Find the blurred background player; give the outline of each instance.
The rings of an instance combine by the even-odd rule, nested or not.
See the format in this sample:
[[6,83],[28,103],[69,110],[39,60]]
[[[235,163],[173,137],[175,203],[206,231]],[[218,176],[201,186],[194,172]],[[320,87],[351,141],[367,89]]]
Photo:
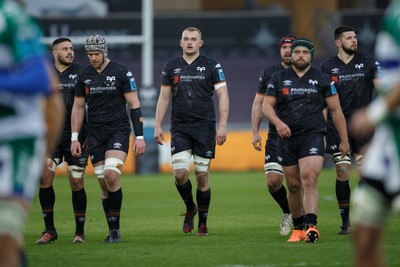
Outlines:
[[[337,27],[334,33],[335,40],[335,44],[338,48],[338,54],[322,62],[320,67],[322,72],[327,73],[335,84],[339,97],[342,110],[348,124],[349,119],[355,110],[361,107],[364,107],[370,103],[372,99],[375,79],[378,75],[377,71],[379,64],[374,58],[358,52],[357,36],[353,28],[346,25]],[[351,228],[349,220],[349,214],[351,190],[349,184],[349,177],[351,169],[351,162],[350,153],[342,158],[339,149],[340,137],[334,125],[330,110],[328,110],[327,117],[328,124],[327,141],[327,152],[332,155],[336,168],[336,181],[335,188],[338,205],[342,221],[341,231],[338,232],[339,235],[345,235],[351,233]],[[349,143],[351,148],[351,153],[354,157],[358,168],[363,160],[362,148],[369,141],[371,136],[355,136],[348,132]]]
[[349,151],[345,120],[342,112],[336,90],[329,76],[317,70],[311,66],[314,52],[314,44],[306,38],[297,38],[292,44],[291,50],[292,66],[274,74],[267,88],[263,104],[263,112],[270,122],[274,124],[280,137],[278,141],[278,158],[282,166],[289,192],[289,206],[293,218],[294,230],[287,242],[315,242],[321,237],[316,227],[319,201],[317,186],[318,179],[324,160],[326,121],[323,115],[323,110],[328,106],[331,110],[334,122],[340,135],[340,141],[339,149],[344,157]]
[[351,217],[353,224],[355,255],[355,267],[382,267],[386,265],[384,262],[385,256],[382,248],[385,228],[387,227],[392,211],[400,212],[400,118],[399,114],[400,102],[400,34],[398,25],[400,21],[400,1],[392,0],[384,16],[380,32],[377,37],[375,53],[382,66],[382,76],[378,83],[378,91],[380,96],[372,102],[369,106],[358,111],[353,115],[350,126],[354,134],[364,136],[370,134],[376,126],[374,137],[368,148],[361,170],[362,179],[353,194],[352,201]]
[[138,94],[138,89],[133,74],[127,67],[108,58],[108,47],[105,37],[98,35],[92,35],[86,39],[85,48],[90,64],[82,68],[78,75],[75,91],[75,98],[71,118],[71,126],[72,130],[71,139],[71,151],[73,156],[81,157],[83,153],[79,135],[83,125],[85,116],[85,105],[87,104],[88,127],[87,136],[91,160],[102,191],[102,201],[109,229],[109,233],[103,242],[108,243],[121,243],[120,228],[120,215],[122,203],[122,190],[120,180],[121,172],[128,153],[131,130],[126,107],[128,105],[135,134],[133,146],[133,152],[136,157],[140,156],[147,150],[143,135],[143,121]]
[[[69,181],[72,192],[72,204],[75,217],[76,228],[73,243],[80,243],[85,242],[84,227],[87,202],[86,193],[84,187],[84,175],[87,163],[88,155],[87,149],[83,151],[81,157],[73,157],[71,153],[71,115],[74,99],[75,80],[81,65],[73,62],[74,58],[74,49],[70,39],[63,37],[53,41],[52,46],[52,52],[55,64],[55,70],[58,75],[59,81],[59,88],[62,94],[66,111],[66,115],[62,137],[55,150],[51,158],[48,159],[48,164],[40,181],[39,198],[42,210],[43,217],[45,224],[45,229],[40,239],[35,242],[38,244],[46,244],[57,239],[57,233],[54,224],[54,215],[55,193],[53,188],[53,184],[56,168],[63,160],[68,163],[68,173]],[[79,136],[81,144],[85,141],[87,135],[83,132],[87,126],[84,126]]]
[[[283,173],[282,166],[278,163],[277,152],[278,135],[275,126],[269,122],[268,138],[265,145],[265,163],[264,167],[265,171],[266,184],[269,192],[280,207],[283,213],[281,217],[280,230],[280,234],[283,236],[287,236],[292,229],[292,220],[288,203],[286,187],[283,184]],[[262,139],[259,133],[259,131],[262,119],[262,106],[265,95],[265,92],[272,74],[289,67],[292,65],[291,58],[291,43],[295,40],[295,36],[291,35],[287,35],[282,37],[279,44],[281,63],[265,68],[262,73],[259,79],[258,88],[253,102],[252,111],[252,143],[254,148],[258,151],[262,151]]]
[[23,238],[25,226],[29,215],[29,210],[45,165],[45,160],[53,151],[63,124],[64,112],[61,98],[58,93],[56,85],[56,76],[50,72],[51,66],[47,59],[47,51],[40,43],[41,31],[36,22],[28,15],[19,1],[6,0],[0,0],[0,44],[2,55],[0,62],[0,218],[0,267],[9,267],[26,266],[26,259],[23,252],[24,243]]
[[[180,44],[184,55],[167,61],[162,72],[162,83],[157,105],[154,136],[157,143],[163,146],[164,136],[162,128],[162,122],[165,116],[171,97],[172,99],[171,132],[171,144],[172,164],[176,187],[186,206],[186,211],[183,226],[183,233],[190,233],[194,227],[194,217],[199,211],[198,236],[204,236],[208,235],[207,221],[211,195],[209,179],[209,170],[211,159],[215,158],[215,146],[224,144],[226,140],[226,131],[229,108],[229,101],[227,85],[221,65],[213,59],[200,54],[200,49],[203,43],[201,30],[194,27],[187,27],[182,33]],[[189,175],[190,158],[193,156],[197,189],[196,194],[197,207],[193,200],[192,191],[192,186]],[[212,97],[215,92],[219,100],[219,120],[218,127],[216,130],[216,123],[214,105]]]

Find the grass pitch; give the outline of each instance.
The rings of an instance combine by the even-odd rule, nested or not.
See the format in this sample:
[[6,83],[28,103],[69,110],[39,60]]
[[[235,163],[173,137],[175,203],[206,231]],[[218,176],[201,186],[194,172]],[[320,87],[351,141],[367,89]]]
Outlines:
[[[341,222],[336,201],[334,185],[335,181],[335,174],[333,170],[325,169],[319,179],[320,201],[318,219],[318,229],[322,237],[316,244],[300,243],[286,243],[287,237],[279,236],[280,209],[267,192],[263,172],[244,172],[240,173],[218,172],[211,173],[211,204],[208,221],[209,237],[198,237],[196,229],[190,234],[184,234],[181,229],[183,218],[179,216],[185,209],[173,182],[172,174],[122,176],[123,200],[121,223],[121,234],[123,242],[119,244],[102,244],[103,239],[109,234],[100,200],[100,190],[95,177],[89,176],[85,178],[85,187],[88,198],[88,205],[85,229],[87,242],[83,244],[72,244],[75,229],[69,185],[66,177],[56,177],[54,187],[56,192],[55,223],[59,237],[57,241],[47,245],[35,245],[44,227],[39,201],[35,199],[25,237],[27,254],[30,266],[50,267],[77,266],[91,267],[114,266],[142,266],[147,267],[174,266],[253,267],[328,266],[352,266],[352,253],[351,236],[337,236]],[[385,250],[388,266],[400,266],[400,260],[397,254],[399,250],[399,231],[400,219],[397,215],[391,222],[385,236]],[[356,184],[355,171],[351,177],[352,188]]]

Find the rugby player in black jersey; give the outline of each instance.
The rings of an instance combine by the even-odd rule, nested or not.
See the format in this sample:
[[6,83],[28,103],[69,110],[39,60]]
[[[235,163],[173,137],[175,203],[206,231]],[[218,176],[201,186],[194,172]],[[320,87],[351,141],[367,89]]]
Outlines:
[[[275,126],[269,122],[268,138],[265,145],[265,166],[264,164],[266,184],[268,191],[280,207],[283,213],[281,217],[280,229],[280,233],[282,236],[286,236],[292,231],[292,222],[287,197],[287,192],[285,187],[283,184],[283,173],[282,166],[278,163],[277,154],[277,145],[278,135]],[[256,94],[253,102],[251,119],[252,123],[252,143],[254,148],[258,151],[262,151],[262,139],[259,133],[259,131],[262,119],[262,105],[268,83],[273,73],[289,67],[292,65],[290,52],[292,43],[295,39],[295,36],[291,35],[286,35],[281,38],[279,45],[281,63],[265,68],[260,76]]]
[[[161,90],[157,105],[155,124],[155,139],[161,146],[164,142],[164,136],[162,125],[171,97],[172,99],[171,128],[171,144],[172,164],[176,187],[186,206],[186,212],[182,230],[186,233],[191,232],[194,227],[194,217],[199,212],[198,231],[198,236],[208,235],[207,220],[210,202],[211,193],[209,181],[209,168],[211,160],[215,157],[215,146],[224,144],[226,140],[226,131],[229,108],[228,90],[223,71],[221,65],[213,59],[206,56],[200,55],[200,48],[203,44],[201,31],[193,26],[183,30],[180,44],[183,52],[182,56],[167,61],[162,72],[162,79]],[[192,194],[192,186],[189,176],[190,157],[193,157],[197,189],[196,194],[196,206]],[[219,99],[219,122],[217,128],[213,101],[212,97],[215,92]]]
[[[81,65],[73,62],[74,58],[74,49],[71,40],[65,37],[61,37],[54,40],[52,44],[52,52],[55,63],[55,71],[58,75],[59,81],[59,88],[63,97],[66,112],[64,126],[62,136],[51,158],[48,159],[47,167],[40,181],[39,198],[42,210],[42,213],[45,224],[45,229],[41,236],[36,242],[36,244],[46,244],[57,239],[57,233],[54,224],[54,215],[55,193],[52,185],[54,180],[57,165],[61,164],[64,159],[68,166],[68,173],[70,185],[72,192],[72,201],[75,218],[76,228],[73,243],[85,243],[84,228],[87,200],[84,185],[84,175],[87,163],[88,155],[87,149],[78,157],[73,157],[71,153],[71,115],[74,99],[75,80]],[[85,134],[82,130],[79,138],[82,143],[86,138]]]
[[347,136],[346,123],[340,105],[336,90],[329,76],[311,67],[314,50],[314,46],[312,42],[304,38],[298,38],[291,44],[293,66],[273,74],[267,89],[263,104],[263,112],[270,122],[274,124],[280,137],[278,141],[278,159],[282,165],[289,192],[289,206],[293,219],[294,229],[288,242],[297,242],[305,240],[307,242],[315,242],[319,239],[320,235],[316,227],[318,210],[318,196],[317,185],[318,177],[323,166],[325,145],[326,121],[323,115],[323,110],[328,106],[331,111],[334,123],[339,133],[340,139],[339,150],[344,157],[349,151]]
[[133,150],[135,157],[141,156],[146,150],[146,146],[143,136],[143,125],[137,86],[133,74],[127,67],[108,58],[108,47],[105,38],[99,35],[93,35],[86,39],[85,49],[90,62],[88,66],[82,68],[78,74],[77,83],[75,91],[75,99],[71,119],[72,134],[71,138],[72,142],[71,147],[72,154],[77,157],[81,156],[82,150],[79,134],[84,119],[85,109],[87,103],[88,129],[87,133],[90,157],[102,191],[102,202],[109,229],[109,234],[103,242],[107,243],[121,243],[120,228],[120,214],[122,202],[122,193],[120,178],[122,168],[129,150],[130,128],[129,118],[126,109],[128,105],[135,135]]
[[[375,80],[379,75],[379,63],[372,57],[358,52],[357,36],[353,28],[346,25],[341,25],[334,31],[335,44],[338,48],[338,54],[322,62],[320,67],[322,72],[326,73],[331,76],[331,80],[335,83],[343,113],[347,122],[354,111],[360,108],[365,107],[370,103],[372,99]],[[328,109],[327,118],[328,122],[327,143],[327,153],[331,154],[336,167],[336,180],[335,191],[342,222],[341,230],[337,234],[344,235],[351,233],[351,229],[349,217],[351,190],[349,184],[349,177],[351,169],[351,159],[349,154],[341,158],[341,153],[338,149],[339,140],[339,136],[333,123],[331,114]],[[351,149],[351,154],[355,159],[357,167],[360,167],[363,157],[362,147],[370,140],[370,136],[364,137],[355,136],[348,131],[349,142]]]

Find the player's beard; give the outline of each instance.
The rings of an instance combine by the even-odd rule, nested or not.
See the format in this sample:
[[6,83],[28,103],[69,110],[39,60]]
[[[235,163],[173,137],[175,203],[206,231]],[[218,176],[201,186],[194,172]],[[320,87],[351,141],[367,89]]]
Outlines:
[[292,64],[292,60],[290,56],[286,56],[285,54],[285,56],[281,58],[282,62],[287,66],[293,65]]
[[293,66],[300,71],[302,71],[306,69],[310,64],[311,63],[304,61],[306,60],[301,59],[303,60],[298,60],[293,62]]
[[349,55],[353,55],[353,54],[357,53],[358,49],[358,48],[356,45],[353,49],[351,46],[348,48],[344,46],[342,48],[345,53]]
[[61,64],[65,66],[67,66],[71,65],[73,60],[69,61],[70,60],[66,60],[61,57],[58,58],[58,59],[60,63]]

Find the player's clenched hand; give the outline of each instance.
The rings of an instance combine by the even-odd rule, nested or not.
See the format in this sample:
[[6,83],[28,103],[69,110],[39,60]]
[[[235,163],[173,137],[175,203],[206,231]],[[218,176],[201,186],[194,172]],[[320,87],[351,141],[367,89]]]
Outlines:
[[140,156],[146,152],[146,144],[144,140],[145,139],[135,139],[133,146],[133,150],[135,157],[136,157]]
[[75,157],[80,157],[82,153],[82,150],[80,142],[75,140],[71,142],[71,154]]
[[135,157],[138,157],[144,154],[146,150],[146,144],[144,140],[145,139],[138,139],[136,138],[133,145],[133,149],[132,149],[134,153]]
[[350,152],[350,146],[348,142],[341,142],[339,145],[339,150],[341,153],[343,158],[344,157]]

